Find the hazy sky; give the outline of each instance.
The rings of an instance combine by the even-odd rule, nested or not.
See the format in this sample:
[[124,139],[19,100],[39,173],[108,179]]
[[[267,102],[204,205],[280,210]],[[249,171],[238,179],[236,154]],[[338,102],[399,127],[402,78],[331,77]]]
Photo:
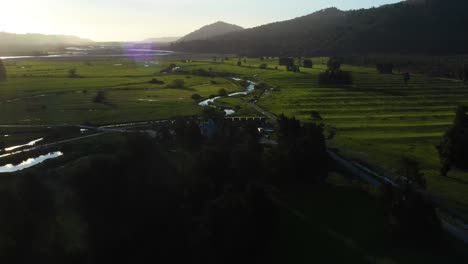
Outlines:
[[378,6],[383,4],[399,2],[399,0],[257,0],[1,0],[2,13],[0,15],[0,31],[20,33],[35,33],[75,35],[99,41],[114,40],[140,40],[152,37],[182,36],[205,25],[218,21],[224,21],[246,27],[251,27],[280,20],[284,20],[308,14],[323,8],[334,6],[344,10]]

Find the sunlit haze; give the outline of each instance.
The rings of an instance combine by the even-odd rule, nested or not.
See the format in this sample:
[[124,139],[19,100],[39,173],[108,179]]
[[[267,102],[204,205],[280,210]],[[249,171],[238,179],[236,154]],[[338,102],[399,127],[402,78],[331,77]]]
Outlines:
[[131,41],[154,37],[167,37],[182,36],[200,27],[220,20],[246,27],[252,27],[280,20],[284,20],[308,14],[323,8],[334,6],[343,9],[353,9],[377,6],[384,4],[400,2],[396,0],[299,0],[287,2],[283,0],[235,0],[201,0],[197,1],[187,0],[168,1],[152,0],[53,0],[43,1],[33,0],[2,1],[2,14],[0,18],[0,31],[19,33],[34,33],[74,35],[99,41]]

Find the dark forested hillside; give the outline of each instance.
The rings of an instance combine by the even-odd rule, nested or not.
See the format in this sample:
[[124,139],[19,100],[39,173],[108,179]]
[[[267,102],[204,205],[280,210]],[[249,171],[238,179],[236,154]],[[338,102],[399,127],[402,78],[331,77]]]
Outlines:
[[210,38],[219,36],[230,33],[237,32],[243,30],[243,28],[239,26],[219,21],[219,22],[205,26],[185,36],[178,40],[179,42],[199,40],[204,40]]
[[468,19],[465,13],[468,6],[468,1],[460,0],[422,0],[403,2],[376,8],[346,11],[341,11],[335,8],[325,9],[306,16],[287,21],[274,23],[208,39],[174,44],[173,49],[180,50],[202,52],[212,52],[233,53],[249,55],[307,55],[330,54],[371,53],[462,53],[468,51],[468,36],[464,34]]

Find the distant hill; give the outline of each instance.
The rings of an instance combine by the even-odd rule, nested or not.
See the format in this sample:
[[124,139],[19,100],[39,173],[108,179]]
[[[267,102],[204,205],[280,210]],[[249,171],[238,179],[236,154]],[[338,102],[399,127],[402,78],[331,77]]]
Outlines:
[[395,4],[391,4],[376,8],[346,11],[331,8],[319,11],[306,16],[231,33],[203,40],[180,42],[173,45],[174,49],[194,52],[221,53],[231,53],[260,56],[277,55],[317,55],[375,53],[464,53],[468,52],[468,36],[465,32],[468,24],[468,17],[465,12],[468,8],[468,0],[411,0]]
[[89,45],[94,43],[92,40],[84,39],[75,36],[55,35],[33,34],[16,34],[12,33],[0,32],[0,53],[4,55],[17,54],[21,54],[25,53],[24,55],[28,54],[31,52],[54,51],[68,46],[72,46]]
[[0,45],[4,46],[9,45],[31,46],[34,45],[42,46],[49,45],[84,45],[89,44],[94,42],[92,40],[84,39],[75,36],[57,35],[32,34],[16,34],[12,33],[0,32]]
[[143,41],[144,42],[149,43],[147,42],[162,43],[167,43],[174,42],[180,39],[180,37],[162,37],[160,38],[150,38]]
[[178,40],[178,42],[182,42],[200,40],[205,40],[210,38],[219,36],[224,35],[230,33],[242,31],[244,28],[241,27],[236,25],[230,24],[223,22],[220,21],[203,27],[185,36]]

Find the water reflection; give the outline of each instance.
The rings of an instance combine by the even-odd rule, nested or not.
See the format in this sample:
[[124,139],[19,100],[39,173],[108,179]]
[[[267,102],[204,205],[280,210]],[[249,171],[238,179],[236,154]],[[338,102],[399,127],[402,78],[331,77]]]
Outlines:
[[39,142],[43,140],[43,138],[39,138],[41,139],[34,140],[23,145],[19,145],[6,148],[5,147],[5,151],[9,152],[10,151],[20,148],[28,146],[32,146]]
[[203,101],[199,103],[199,106],[207,106],[215,101],[220,98],[222,97],[220,96],[219,96],[209,99]]
[[23,170],[32,167],[45,161],[49,159],[59,158],[57,157],[63,156],[62,152],[58,151],[58,152],[49,153],[46,155],[42,155],[36,158],[29,158],[28,160],[24,161],[17,165],[9,164],[2,166],[0,166],[0,173],[9,173]]
[[224,111],[226,116],[234,115],[235,113],[235,111],[231,109],[225,109]]
[[[246,90],[241,92],[237,92],[229,94],[228,93],[228,97],[232,97],[240,95],[247,95],[252,92],[255,91],[255,87],[256,83],[251,81],[246,81],[250,84],[246,87]],[[222,98],[222,96],[219,96],[212,98],[199,102],[198,106],[208,106],[218,99]],[[243,79],[235,78],[231,78],[232,80],[236,81],[240,81]]]

